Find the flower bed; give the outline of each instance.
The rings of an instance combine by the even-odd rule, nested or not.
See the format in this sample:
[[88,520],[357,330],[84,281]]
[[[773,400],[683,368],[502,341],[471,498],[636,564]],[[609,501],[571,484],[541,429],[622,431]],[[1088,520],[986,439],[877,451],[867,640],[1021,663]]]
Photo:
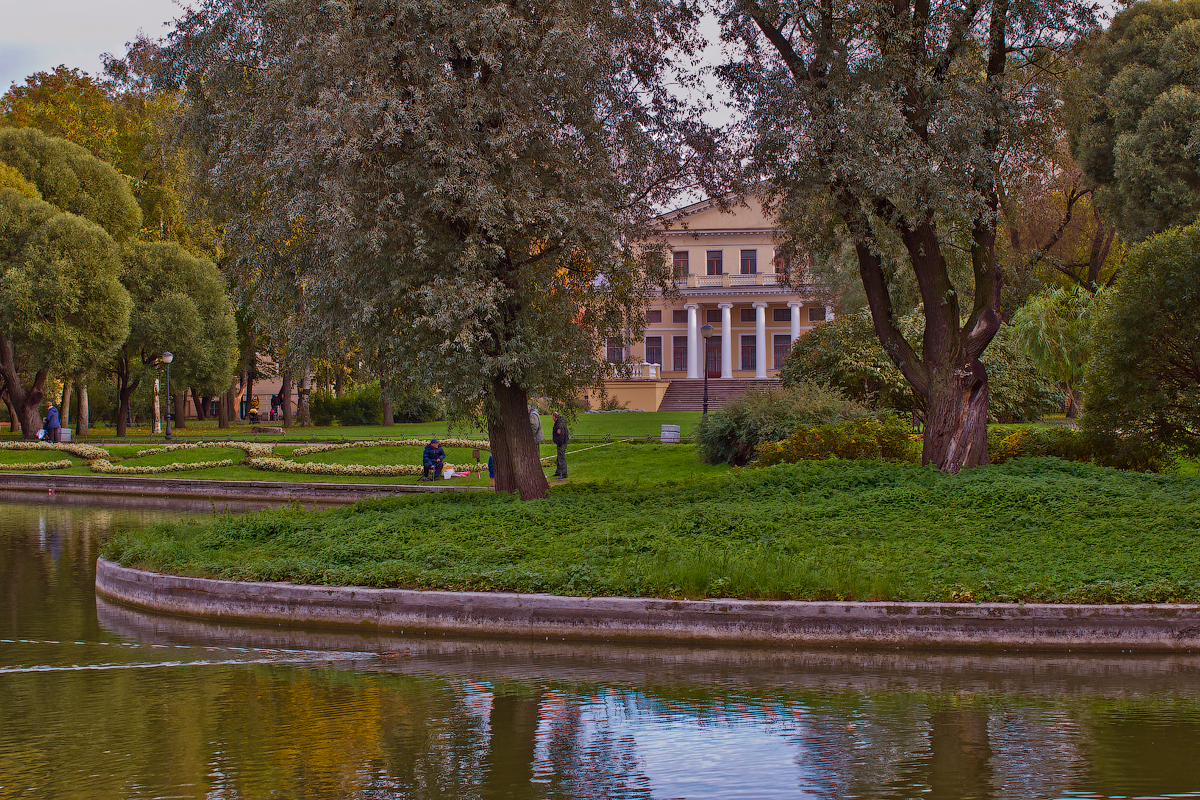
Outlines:
[[33,471],[63,469],[70,468],[74,463],[68,459],[56,461],[13,463],[0,463],[0,472],[7,471]]
[[248,456],[271,456],[275,444],[239,441],[230,441],[222,442],[214,441],[212,442],[198,442],[176,443],[158,446],[149,449],[138,451],[132,458],[136,458],[182,450],[208,448],[226,448],[243,450]]
[[[302,463],[275,457],[253,457],[246,460],[243,464],[259,470],[303,474],[374,477],[418,476],[424,472],[421,466],[409,464],[397,465],[364,465],[311,462]],[[456,471],[469,472],[478,472],[486,469],[486,465],[471,464],[469,465],[454,465]]]
[[88,466],[92,471],[104,474],[129,475],[141,475],[200,470],[210,468],[233,466],[234,461],[230,459],[214,461],[183,463],[179,462],[160,466],[123,466],[114,464],[106,459],[97,459],[90,462]]
[[[420,439],[413,438],[398,440],[379,440],[307,445],[296,447],[292,452],[292,457],[297,457],[344,449],[360,447],[413,446],[422,447],[429,443],[430,439]],[[475,440],[451,438],[439,439],[441,446],[473,449],[490,450],[490,442],[486,440]]]
[[0,450],[24,451],[43,450],[65,452],[87,461],[110,458],[110,453],[106,450],[97,446],[78,443],[55,443],[36,441],[12,441],[8,442],[0,442]]

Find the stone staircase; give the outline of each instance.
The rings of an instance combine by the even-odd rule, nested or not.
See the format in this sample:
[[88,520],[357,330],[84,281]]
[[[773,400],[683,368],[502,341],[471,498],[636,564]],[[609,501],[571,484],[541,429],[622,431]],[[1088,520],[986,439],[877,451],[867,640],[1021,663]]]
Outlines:
[[[699,411],[703,408],[704,379],[687,380],[671,380],[657,411]],[[778,379],[729,379],[709,378],[708,385],[709,402],[708,407],[710,411],[720,408],[731,399],[748,391],[760,390],[779,385]]]

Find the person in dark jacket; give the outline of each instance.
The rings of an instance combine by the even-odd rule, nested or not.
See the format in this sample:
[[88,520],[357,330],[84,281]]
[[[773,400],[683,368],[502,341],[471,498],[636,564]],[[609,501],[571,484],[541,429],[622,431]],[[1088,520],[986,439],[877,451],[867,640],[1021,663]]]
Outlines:
[[48,410],[44,425],[47,441],[55,443],[59,442],[60,426],[60,419],[59,412],[56,407],[51,406]]
[[566,447],[570,439],[570,434],[565,422],[557,412],[553,412],[552,440],[557,449],[556,460],[556,470],[553,478],[567,479]]
[[[424,447],[422,460],[423,472],[423,476],[421,480],[427,481],[432,480],[437,480],[441,478],[445,455],[444,449],[440,445],[436,438]],[[431,479],[430,474],[431,468],[433,471],[433,476]]]

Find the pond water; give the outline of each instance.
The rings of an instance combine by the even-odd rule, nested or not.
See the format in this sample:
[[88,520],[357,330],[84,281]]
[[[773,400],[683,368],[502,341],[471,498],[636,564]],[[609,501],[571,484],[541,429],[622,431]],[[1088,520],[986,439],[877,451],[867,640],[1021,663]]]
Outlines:
[[205,505],[117,505],[59,497],[40,503],[0,496],[0,798],[1003,798],[1200,797],[1200,656],[1106,656],[680,647],[396,636],[231,626],[149,614],[94,599],[96,549],[113,529],[214,509]]

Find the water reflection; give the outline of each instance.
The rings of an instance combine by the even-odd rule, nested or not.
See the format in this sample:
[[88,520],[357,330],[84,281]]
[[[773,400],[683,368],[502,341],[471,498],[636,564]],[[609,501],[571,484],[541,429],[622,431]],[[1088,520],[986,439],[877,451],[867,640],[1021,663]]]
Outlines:
[[163,512],[131,507],[94,508],[0,505],[0,798],[522,798],[997,798],[1184,795],[1200,791],[1200,659],[1185,655],[1078,658],[1062,655],[766,650],[395,636],[216,624],[149,614],[93,599],[93,562],[99,541],[117,526],[144,524]]

